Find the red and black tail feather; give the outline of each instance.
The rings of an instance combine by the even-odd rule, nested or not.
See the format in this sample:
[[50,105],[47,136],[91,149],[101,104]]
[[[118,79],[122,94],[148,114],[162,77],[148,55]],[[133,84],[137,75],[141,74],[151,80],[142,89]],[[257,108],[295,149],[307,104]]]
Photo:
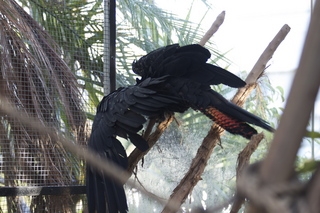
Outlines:
[[257,134],[257,131],[252,127],[246,123],[238,119],[231,117],[227,115],[215,108],[211,106],[206,107],[208,108],[199,108],[199,110],[217,124],[230,133],[240,135],[248,139],[249,139],[255,134]]
[[189,91],[187,98],[195,109],[199,110],[213,121],[230,133],[240,135],[248,139],[252,138],[252,135],[257,134],[257,132],[250,124],[258,126],[269,131],[273,132],[274,130],[268,123],[259,117],[249,112],[227,100],[220,94],[213,90],[199,90],[199,93],[194,92],[193,94]]

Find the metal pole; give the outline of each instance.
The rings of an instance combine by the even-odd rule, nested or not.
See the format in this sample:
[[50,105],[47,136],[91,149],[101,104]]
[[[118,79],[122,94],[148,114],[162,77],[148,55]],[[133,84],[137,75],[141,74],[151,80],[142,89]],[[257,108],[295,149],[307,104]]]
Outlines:
[[115,0],[104,0],[104,33],[103,31],[104,39],[104,61],[103,72],[104,80],[103,84],[104,88],[104,95],[106,95],[115,90],[116,85],[115,84],[116,71],[115,68],[115,60],[116,56],[115,51],[115,37],[116,33],[115,12]]
[[116,88],[116,0],[110,0],[110,10],[109,14],[110,32],[110,87],[111,91],[114,91]]
[[[313,108],[311,114],[311,132],[314,132],[315,130],[315,110],[314,108],[315,104],[314,102]],[[314,137],[311,137],[311,157],[313,161],[315,158],[315,141]],[[314,2],[315,1],[311,0],[310,15],[310,19],[312,14],[314,7]]]

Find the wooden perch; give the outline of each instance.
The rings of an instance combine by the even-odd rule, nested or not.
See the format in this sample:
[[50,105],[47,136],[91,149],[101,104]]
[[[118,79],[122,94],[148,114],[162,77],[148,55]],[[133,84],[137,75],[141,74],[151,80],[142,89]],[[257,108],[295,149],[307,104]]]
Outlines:
[[272,57],[274,53],[278,47],[285,38],[289,32],[290,30],[290,28],[286,23],[280,30],[269,44],[261,55],[256,63],[252,69],[252,70],[248,75],[245,81],[246,81],[247,84],[255,83],[262,73],[263,72],[260,71],[265,69],[268,62]]
[[[167,205],[161,213],[167,213],[176,212],[185,200],[199,180],[201,179],[201,176],[213,150],[216,145],[220,140],[220,136],[224,130],[219,127],[214,123],[212,127],[200,146],[196,155],[191,164],[189,170],[179,184],[173,191],[167,204],[171,206],[175,206],[174,210],[169,207]],[[288,25],[284,25],[280,31],[270,43],[266,49],[262,54],[258,61],[249,74],[246,81],[250,83],[246,87],[239,89],[232,102],[239,105],[242,105],[254,87],[258,78],[261,77],[265,69],[267,62],[272,56],[278,46],[288,33],[290,29]]]
[[240,106],[243,106],[245,99],[248,95],[247,93],[251,93],[252,90],[256,87],[256,83],[258,79],[263,73],[269,60],[271,59],[274,53],[280,44],[285,38],[289,32],[290,28],[286,23],[280,30],[269,44],[261,55],[258,60],[253,67],[251,71],[248,75],[245,81],[247,84],[247,86],[239,89],[233,99],[233,103],[234,103]]

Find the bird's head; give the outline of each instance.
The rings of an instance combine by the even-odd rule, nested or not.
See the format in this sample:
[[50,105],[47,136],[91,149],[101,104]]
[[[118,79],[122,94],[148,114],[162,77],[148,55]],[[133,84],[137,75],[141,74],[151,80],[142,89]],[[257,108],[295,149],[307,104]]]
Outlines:
[[164,60],[179,48],[179,44],[172,44],[174,45],[170,45],[159,48],[151,52],[137,60],[135,60],[132,64],[132,69],[134,73],[142,77],[143,78],[151,77],[152,76],[154,77],[156,70],[161,64]]

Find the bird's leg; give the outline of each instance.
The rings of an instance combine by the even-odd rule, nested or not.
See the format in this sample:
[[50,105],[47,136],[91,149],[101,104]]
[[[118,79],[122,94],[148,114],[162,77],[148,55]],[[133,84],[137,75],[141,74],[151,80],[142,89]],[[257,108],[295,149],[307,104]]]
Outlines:
[[151,133],[152,130],[155,124],[157,119],[154,117],[152,118],[150,118],[148,122],[148,124],[145,131],[144,130],[143,137],[146,141],[147,139]]

